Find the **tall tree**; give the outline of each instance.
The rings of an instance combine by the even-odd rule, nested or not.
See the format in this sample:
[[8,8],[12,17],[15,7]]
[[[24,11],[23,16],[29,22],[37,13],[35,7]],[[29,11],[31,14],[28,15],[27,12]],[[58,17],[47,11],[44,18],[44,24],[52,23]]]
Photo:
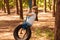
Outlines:
[[22,0],[19,0],[20,6],[20,18],[23,19],[23,9],[22,4]]
[[60,0],[57,0],[56,10],[55,21],[56,19],[55,24],[56,27],[55,28],[55,40],[60,40]]
[[17,14],[19,14],[18,2],[18,0],[16,0],[16,4]]
[[[38,21],[38,7],[36,7],[35,14],[36,12],[36,19],[34,20]],[[32,6],[37,6],[36,3],[36,0],[32,0]]]
[[5,0],[2,1],[4,1],[4,5],[2,4],[4,12],[5,13],[6,13],[5,2]]
[[51,1],[49,0],[49,8],[51,12]]
[[30,10],[29,10],[31,13],[32,4],[32,0],[28,0]]
[[45,13],[47,11],[46,8],[47,8],[46,5],[46,0],[44,0],[45,9]]
[[3,9],[4,11],[3,7],[3,5],[2,1],[3,3],[3,0],[0,2],[0,6],[2,4],[2,11]]
[[8,14],[10,14],[9,2],[9,0],[5,0],[7,11]]
[[53,17],[55,17],[55,4],[56,0],[53,0]]

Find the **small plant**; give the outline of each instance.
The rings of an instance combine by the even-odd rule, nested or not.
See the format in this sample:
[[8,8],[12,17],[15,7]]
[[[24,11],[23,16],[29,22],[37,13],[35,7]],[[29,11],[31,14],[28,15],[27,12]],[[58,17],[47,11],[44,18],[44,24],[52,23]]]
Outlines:
[[42,37],[41,33],[41,29],[40,28],[36,28],[35,32],[37,36],[41,36]]
[[52,40],[54,40],[54,35],[53,31],[50,30],[52,29],[46,29],[45,32],[48,39],[48,37]]
[[50,39],[53,40],[54,40],[54,34],[52,30],[48,28],[44,29],[45,30],[38,28],[36,28],[35,31],[36,36],[39,37],[44,37],[45,35],[45,37]]

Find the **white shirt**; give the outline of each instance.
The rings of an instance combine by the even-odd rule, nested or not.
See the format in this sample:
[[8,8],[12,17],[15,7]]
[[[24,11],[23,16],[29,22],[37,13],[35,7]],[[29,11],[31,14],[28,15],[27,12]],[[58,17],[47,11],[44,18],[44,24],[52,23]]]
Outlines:
[[28,15],[26,22],[30,23],[32,25],[36,17],[36,15],[33,11],[31,14],[33,15],[29,17]]

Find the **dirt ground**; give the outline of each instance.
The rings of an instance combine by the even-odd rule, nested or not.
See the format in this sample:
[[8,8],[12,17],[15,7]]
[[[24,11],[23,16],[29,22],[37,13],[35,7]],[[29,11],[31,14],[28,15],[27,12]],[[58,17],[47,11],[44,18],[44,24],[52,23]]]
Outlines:
[[[43,29],[47,29],[47,28],[53,30],[55,25],[55,18],[52,16],[52,13],[45,13],[45,12],[41,12],[38,14],[38,18],[40,20],[34,22],[34,24],[32,25],[31,30],[32,30],[32,35],[30,40],[52,40],[50,38],[47,38],[46,34],[43,32],[41,33],[41,35],[40,35],[39,31],[41,29],[42,31]],[[6,13],[3,14],[3,13],[0,14],[0,40],[14,40],[14,37],[13,37],[13,32],[15,28],[16,27],[23,22],[20,18],[19,15],[14,14],[14,15],[8,15]],[[26,16],[26,14],[25,14],[26,12],[24,14],[24,20]],[[41,36],[41,35],[43,35]],[[38,29],[38,30],[37,30]],[[37,30],[37,31],[36,30]]]

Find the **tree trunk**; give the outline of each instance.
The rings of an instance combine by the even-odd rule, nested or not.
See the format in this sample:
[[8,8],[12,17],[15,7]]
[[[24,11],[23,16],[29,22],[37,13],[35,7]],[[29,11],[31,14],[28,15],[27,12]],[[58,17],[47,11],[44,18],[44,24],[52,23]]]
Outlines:
[[4,12],[5,13],[6,13],[5,2],[5,0],[1,0],[5,3],[3,4],[2,5],[2,9]]
[[18,2],[18,0],[16,0],[16,4],[17,14],[19,14]]
[[[1,2],[2,6],[2,12],[4,10],[4,6]],[[3,1],[5,0],[1,0]]]
[[55,17],[55,0],[53,0],[53,17]]
[[4,0],[4,4],[3,7],[4,13],[6,13],[5,2],[5,0]]
[[23,9],[22,4],[22,0],[19,0],[20,4],[20,18],[23,19]]
[[60,0],[57,0],[56,12],[55,19],[56,19],[55,24],[56,28],[55,26],[55,40],[60,40]]
[[32,0],[28,0],[30,10],[28,11],[31,12],[32,4]]
[[[38,7],[37,7],[35,11],[36,15],[36,19],[34,20],[38,21]],[[36,0],[32,0],[32,6],[37,6],[36,4]]]
[[47,9],[46,4],[46,0],[44,1],[45,7],[45,12],[47,12],[46,7]]
[[9,2],[9,0],[5,0],[7,11],[8,14],[10,14]]
[[51,1],[49,0],[49,8],[51,12]]

